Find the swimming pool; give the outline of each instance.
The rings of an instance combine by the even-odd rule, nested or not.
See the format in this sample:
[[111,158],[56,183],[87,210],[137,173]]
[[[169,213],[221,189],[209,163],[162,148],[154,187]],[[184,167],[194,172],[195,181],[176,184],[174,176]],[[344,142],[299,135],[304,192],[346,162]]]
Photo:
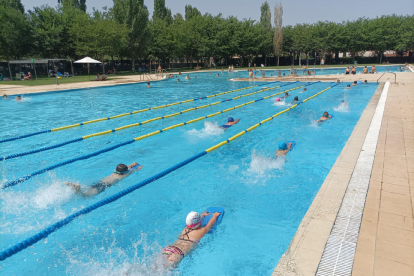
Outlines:
[[[185,275],[269,275],[288,246],[300,222],[375,90],[376,84],[359,85],[347,91],[343,83],[266,123],[229,144],[126,196],[87,215],[78,218],[40,242],[3,261],[0,265],[5,275],[30,273],[54,275],[66,274],[81,275],[99,274],[118,275],[128,270],[133,275],[153,275],[161,272],[151,266],[153,257],[159,254],[161,248],[174,242],[184,225],[188,211],[200,211],[211,206],[222,206],[227,212],[216,233],[206,236],[196,250],[184,259],[174,274]],[[2,251],[82,208],[116,193],[200,152],[285,109],[290,103],[282,102],[276,105],[273,98],[256,102],[222,114],[154,136],[94,157],[67,165],[37,176],[0,192],[2,223],[0,227]],[[147,89],[144,84],[119,86],[50,94],[29,96],[22,102],[0,100],[0,115],[7,118],[2,125],[2,138],[118,114],[130,111],[208,95],[253,85],[247,82],[232,82],[207,74],[198,74],[198,79],[178,83],[172,80],[153,83],[153,88]],[[186,113],[180,115],[47,151],[1,162],[3,183],[70,158],[86,154],[128,139],[225,109],[304,84],[300,83],[283,83],[287,86]],[[0,148],[2,156],[27,150],[31,150],[81,136],[177,112],[182,110],[260,90],[256,87],[224,95],[61,131],[4,143]],[[93,198],[83,198],[75,195],[63,182],[70,181],[88,185],[110,174],[118,163],[130,164],[136,160],[145,168]],[[273,158],[278,141],[295,140],[298,144],[286,158]],[[317,83],[308,87],[309,91],[294,90],[289,100],[296,96],[302,100],[332,85],[331,83]],[[240,123],[224,131],[217,126],[226,122],[228,116],[242,119]],[[324,111],[332,112],[336,118],[321,125],[314,123]],[[265,86],[275,87],[282,84],[272,83]]]

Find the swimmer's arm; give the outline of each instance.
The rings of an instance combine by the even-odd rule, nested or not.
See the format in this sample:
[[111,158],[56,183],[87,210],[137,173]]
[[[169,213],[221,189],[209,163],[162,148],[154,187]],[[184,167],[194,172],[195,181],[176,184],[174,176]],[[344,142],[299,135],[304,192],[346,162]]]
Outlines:
[[211,219],[210,220],[206,226],[202,228],[203,231],[203,235],[207,233],[216,222],[218,217],[219,217],[221,213],[217,212],[214,212]]
[[235,123],[236,125],[240,120],[240,118],[236,120]]
[[286,151],[286,152],[290,151],[291,147],[292,147],[292,143],[288,143],[288,147]]
[[[139,164],[136,162],[135,162],[127,167],[129,168],[127,169],[130,169],[135,166]],[[140,171],[138,170],[142,169],[143,166],[141,165],[136,169],[133,171]]]

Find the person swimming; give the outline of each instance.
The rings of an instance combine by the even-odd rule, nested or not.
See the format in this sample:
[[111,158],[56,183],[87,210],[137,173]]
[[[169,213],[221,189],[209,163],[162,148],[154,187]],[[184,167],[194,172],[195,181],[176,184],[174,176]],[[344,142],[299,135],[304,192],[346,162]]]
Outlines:
[[21,101],[22,99],[22,97],[20,96],[16,96],[16,101]]
[[298,96],[295,96],[293,101],[292,102],[292,103],[297,102],[299,101]]
[[220,74],[218,72],[217,77],[220,77]]
[[227,128],[236,124],[240,121],[240,119],[234,120],[234,118],[232,117],[230,117],[229,116],[228,121],[225,125],[220,126],[223,128]]
[[321,118],[316,122],[321,123],[322,123],[326,121],[327,120],[331,119],[332,117],[332,115],[328,115],[330,114],[328,112],[324,112]]
[[203,217],[210,215],[206,212],[200,215],[199,213],[192,211],[187,215],[186,220],[186,227],[183,229],[176,242],[163,248],[162,254],[167,265],[174,268],[178,266],[182,259],[192,251],[198,244],[205,234],[207,234],[211,228],[216,222],[221,213],[217,212],[214,213],[209,221],[205,227],[201,227]]
[[285,156],[290,150],[292,146],[292,143],[280,142],[278,145],[278,149],[277,149],[276,154],[277,158],[279,156]]
[[146,87],[149,88],[151,87],[150,82],[148,82]]
[[277,99],[276,97],[275,103],[278,102],[282,101],[281,100],[279,97]]
[[64,183],[68,186],[72,188],[76,194],[84,196],[93,196],[99,194],[108,188],[116,184],[120,181],[132,174],[134,171],[138,171],[144,167],[136,162],[128,166],[124,164],[119,164],[116,168],[115,172],[105,178],[101,180],[89,187],[84,191],[81,189],[81,185],[68,182]]
[[340,81],[341,80],[337,79],[336,83],[340,83]]
[[190,79],[189,74],[187,74],[185,78],[186,80]]
[[286,98],[290,96],[292,96],[287,92],[285,92],[284,96],[280,98]]
[[301,90],[302,93],[308,90],[307,88],[303,88],[302,92]]
[[352,85],[352,86],[356,86],[357,85],[357,81],[354,81]]
[[181,79],[177,78],[177,82],[180,82],[180,80]]
[[348,83],[346,89],[351,89],[351,85],[349,84]]

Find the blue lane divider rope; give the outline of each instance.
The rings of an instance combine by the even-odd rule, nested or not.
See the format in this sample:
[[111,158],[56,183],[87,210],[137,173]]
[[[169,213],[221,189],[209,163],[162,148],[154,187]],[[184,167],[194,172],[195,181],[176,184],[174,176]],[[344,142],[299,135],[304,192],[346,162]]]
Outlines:
[[60,228],[66,225],[79,216],[84,215],[100,207],[115,201],[124,196],[162,177],[199,158],[207,154],[208,152],[204,151],[175,165],[141,182],[102,200],[71,215],[62,220],[61,220],[42,231],[23,241],[1,252],[0,253],[0,261],[3,261],[8,258],[43,239]]
[[34,176],[41,174],[59,167],[81,160],[87,159],[94,156],[98,155],[102,153],[107,152],[112,150],[134,142],[136,140],[132,139],[125,142],[94,152],[90,154],[85,155],[56,164],[42,169],[38,171],[32,173],[20,178],[11,181],[4,184],[2,188],[3,189],[16,185],[29,179],[33,177]]
[[[65,165],[81,160],[87,159],[91,157],[96,156],[101,154],[129,144],[134,142],[137,140],[133,139],[122,143],[97,151],[87,155],[82,156],[62,162],[45,168],[41,170],[34,172],[17,179],[8,182],[4,184],[1,188],[4,189],[9,187],[14,186],[27,180],[37,175],[42,174],[46,172]],[[309,86],[317,83],[310,83],[305,85],[305,86]],[[259,99],[263,101],[263,98]],[[186,123],[183,124],[186,125]]]
[[[42,134],[50,132],[52,132],[52,129],[47,129],[49,130],[44,130],[27,134],[9,138],[4,139],[0,140],[0,143],[3,143],[21,139],[25,138]],[[280,81],[274,81],[276,82],[271,82],[254,86],[256,87],[265,85],[278,82]],[[203,99],[207,99],[209,97],[205,96],[207,97],[195,98],[197,99],[192,99],[192,101]],[[73,126],[77,125],[79,126],[84,125],[84,122],[80,122],[82,123],[73,124]],[[127,112],[131,115],[135,113],[133,112]],[[110,120],[111,117],[108,117],[105,119]],[[91,120],[94,121],[100,120],[102,119],[98,119],[96,120]],[[151,110],[151,108],[148,108],[148,110]],[[186,102],[188,101],[183,101]]]

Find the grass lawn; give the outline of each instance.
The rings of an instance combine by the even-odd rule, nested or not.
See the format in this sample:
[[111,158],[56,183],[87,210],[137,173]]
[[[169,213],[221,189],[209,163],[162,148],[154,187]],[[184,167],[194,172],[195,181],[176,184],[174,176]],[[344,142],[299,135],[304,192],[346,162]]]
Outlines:
[[[23,85],[28,86],[45,85],[56,84],[56,78],[52,77],[40,77],[36,80],[34,76],[32,81],[22,81],[18,80],[12,81],[2,81],[1,80],[0,85]],[[68,83],[85,82],[89,81],[89,77],[86,75],[81,75],[83,76],[65,77],[58,79],[60,85],[61,84]],[[90,77],[90,81],[95,81],[95,75],[91,75]],[[114,79],[117,77],[115,76],[108,76],[108,79]]]

